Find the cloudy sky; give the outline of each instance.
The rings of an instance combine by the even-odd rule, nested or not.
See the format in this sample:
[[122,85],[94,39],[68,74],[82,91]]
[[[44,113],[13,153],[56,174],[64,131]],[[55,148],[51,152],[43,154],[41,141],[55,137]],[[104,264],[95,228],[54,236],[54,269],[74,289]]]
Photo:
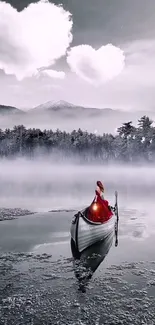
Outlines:
[[65,100],[77,104],[102,108],[106,107],[119,108],[126,110],[155,110],[155,0],[80,0],[46,1],[32,2],[25,0],[12,0],[8,2],[0,1],[0,104],[10,105],[25,108],[33,107],[50,100]]

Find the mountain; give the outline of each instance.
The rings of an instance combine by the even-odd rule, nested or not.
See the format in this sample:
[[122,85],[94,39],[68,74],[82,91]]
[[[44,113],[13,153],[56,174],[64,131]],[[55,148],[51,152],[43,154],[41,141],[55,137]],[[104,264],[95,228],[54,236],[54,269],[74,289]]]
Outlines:
[[30,110],[29,109],[29,114],[47,116],[51,117],[55,117],[72,118],[78,118],[82,117],[86,118],[97,117],[113,115],[121,113],[122,115],[122,112],[118,110],[114,110],[109,108],[99,109],[100,108],[86,107],[72,104],[66,101],[61,100],[59,101],[49,101],[34,108]]
[[24,118],[25,114],[26,113],[17,108],[12,106],[0,105],[0,129],[12,128],[16,125],[24,124],[25,120]]
[[[44,112],[61,111],[68,110],[70,111],[76,109],[76,111],[83,110],[87,112],[97,113],[102,111],[101,110],[101,109],[91,107],[87,107],[76,105],[73,104],[63,100],[59,100],[61,101],[49,101],[34,108],[28,111],[31,112]],[[112,109],[108,108],[103,110],[107,112],[113,111]]]
[[16,113],[22,114],[23,113],[25,113],[23,111],[17,108],[12,106],[0,105],[0,115],[17,114]]
[[114,110],[110,108],[98,109],[100,108],[86,107],[72,104],[62,100],[60,101],[50,101],[36,107],[28,111],[28,115],[30,119],[34,121],[35,126],[40,127],[45,129],[50,128],[54,130],[58,129],[63,130],[70,132],[74,129],[78,129],[80,128],[89,132],[93,132],[101,134],[110,132],[114,133],[116,128],[120,126],[122,122],[128,120],[126,113],[120,110]]
[[15,107],[0,105],[0,128],[11,128],[15,125],[23,124],[27,127],[45,129],[51,129],[55,130],[57,129],[64,130],[70,132],[75,129],[79,129],[86,130],[89,132],[94,132],[98,134],[109,133],[115,133],[117,128],[124,122],[133,121],[133,124],[136,125],[139,118],[147,114],[150,118],[155,119],[155,114],[153,111],[149,112],[145,111],[141,112],[135,111],[125,111],[118,109],[104,108],[102,109],[90,107],[85,107],[77,105],[74,105],[68,102],[62,100],[60,101],[50,101],[46,103],[40,105],[25,112]]
[[151,112],[126,111],[118,109],[105,108],[101,109],[93,107],[86,107],[72,104],[66,101],[61,100],[59,101],[49,101],[30,110],[28,113],[31,118],[38,127],[46,128],[51,128],[54,130],[58,129],[63,130],[70,132],[74,129],[78,129],[80,128],[89,132],[94,132],[99,134],[108,133],[115,133],[117,128],[124,122],[133,121],[133,124],[136,125],[139,118],[144,115],[147,115],[152,118],[155,118],[155,113]]
[[37,110],[38,111],[46,111],[46,110],[48,111],[55,110],[53,111],[65,109],[68,108],[66,109],[71,109],[75,107],[77,107],[77,106],[70,103],[66,101],[61,100],[59,101],[49,101],[34,108],[30,110],[29,109],[29,113],[30,111],[32,112],[33,110],[33,112]]

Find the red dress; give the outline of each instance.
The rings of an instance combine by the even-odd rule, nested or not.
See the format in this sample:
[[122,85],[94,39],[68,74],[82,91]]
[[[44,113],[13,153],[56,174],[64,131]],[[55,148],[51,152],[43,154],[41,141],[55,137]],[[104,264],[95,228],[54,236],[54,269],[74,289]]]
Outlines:
[[103,223],[107,221],[111,218],[113,214],[111,210],[109,209],[109,205],[108,201],[101,198],[100,194],[96,191],[96,196],[93,201],[89,208],[88,209],[88,214],[87,216],[89,220],[95,222],[99,222]]

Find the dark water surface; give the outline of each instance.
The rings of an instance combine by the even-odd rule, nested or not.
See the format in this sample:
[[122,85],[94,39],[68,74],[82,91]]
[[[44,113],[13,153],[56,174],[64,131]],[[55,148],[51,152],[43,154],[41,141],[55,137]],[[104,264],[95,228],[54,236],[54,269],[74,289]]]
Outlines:
[[119,245],[116,249],[113,243],[106,257],[96,270],[89,282],[85,293],[79,291],[79,283],[75,273],[75,265],[71,250],[69,230],[71,218],[74,212],[53,212],[20,217],[15,220],[0,222],[0,325],[37,325],[76,324],[83,325],[88,324],[92,325],[105,324],[144,324],[151,325],[155,324],[155,254],[154,248],[155,242],[154,238],[155,226],[153,213],[148,214],[144,211],[136,209],[125,210],[121,208],[120,215]]

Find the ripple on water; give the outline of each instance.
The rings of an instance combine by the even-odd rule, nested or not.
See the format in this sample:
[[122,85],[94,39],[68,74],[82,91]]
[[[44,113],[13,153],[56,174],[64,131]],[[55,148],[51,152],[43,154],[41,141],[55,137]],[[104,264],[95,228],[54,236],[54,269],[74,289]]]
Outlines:
[[129,239],[141,241],[139,240],[144,240],[150,236],[151,235],[155,233],[155,221],[154,217],[150,216],[148,216],[148,212],[135,209],[125,209],[121,208],[119,214],[120,212],[119,229],[119,235],[123,237],[129,237],[131,238]]

